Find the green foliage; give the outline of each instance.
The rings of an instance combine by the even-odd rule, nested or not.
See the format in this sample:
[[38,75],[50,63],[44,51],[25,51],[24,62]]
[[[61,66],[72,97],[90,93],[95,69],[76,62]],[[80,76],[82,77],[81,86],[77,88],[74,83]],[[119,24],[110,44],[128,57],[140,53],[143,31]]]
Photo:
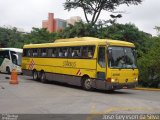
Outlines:
[[18,47],[22,47],[24,42],[24,35],[20,32],[15,27],[10,29],[8,28],[4,28],[0,27],[0,45],[3,47],[13,47],[11,46]]
[[158,87],[159,84],[160,86],[160,37],[153,37],[152,39],[151,37],[149,42],[147,41],[148,46],[149,46],[147,51],[141,56],[143,57],[140,57],[138,61],[138,65],[140,70],[140,83],[142,86],[149,87]]
[[132,42],[136,42],[139,38],[140,40],[140,32],[136,26],[132,24],[124,24],[126,25],[120,24],[114,24],[108,27],[107,28],[108,33],[107,31],[107,37],[112,39],[116,39]]
[[54,38],[56,34],[57,33],[49,33],[46,29],[42,28],[43,29],[36,28],[32,28],[32,30],[28,35],[28,39],[30,40],[26,41],[26,43],[39,44],[40,43],[53,42],[55,38]]
[[62,38],[69,38],[80,37],[89,36],[96,37],[96,35],[97,31],[95,30],[97,30],[96,27],[92,27],[90,24],[82,23],[84,22],[80,22],[76,23],[73,27],[73,25],[69,25],[69,27],[68,27],[61,32],[59,33],[59,37]]
[[30,33],[26,33],[18,31],[17,28],[13,27],[15,28],[4,28],[0,27],[0,46],[3,47],[9,47],[22,48],[24,44],[37,43],[37,44],[41,43],[50,42],[54,42],[55,38],[56,40],[56,35],[58,34],[54,33],[50,33],[45,29],[33,28],[31,32]]
[[[147,43],[148,39],[150,39],[151,35],[148,34],[143,32],[144,31],[139,31],[139,30],[134,24],[128,23],[126,24],[115,24],[108,26],[105,28],[103,28],[105,32],[103,33],[105,33],[107,38],[112,39],[121,40],[131,42],[135,44],[137,49],[138,49],[138,57],[141,57],[142,55],[143,52],[144,54],[146,50],[147,52],[148,47],[146,43]],[[103,36],[105,36],[104,34]]]
[[115,24],[109,26],[103,27],[103,25],[101,23],[97,24],[92,27],[92,25],[91,24],[87,24],[82,22],[78,22],[73,26],[71,25],[65,29],[59,34],[61,38],[68,38],[79,37],[88,36],[101,38],[105,39],[106,38],[120,40],[122,40],[130,42],[142,44],[143,42],[143,40],[141,39],[148,38],[147,34],[141,31],[139,31],[137,27],[133,24]]

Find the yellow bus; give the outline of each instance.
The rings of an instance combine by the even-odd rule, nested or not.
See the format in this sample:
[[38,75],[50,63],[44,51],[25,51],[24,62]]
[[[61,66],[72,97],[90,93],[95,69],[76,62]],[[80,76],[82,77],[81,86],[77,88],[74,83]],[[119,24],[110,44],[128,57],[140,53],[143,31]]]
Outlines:
[[90,90],[94,88],[104,90],[113,90],[125,88],[133,88],[137,85],[138,79],[138,69],[136,65],[135,48],[134,44],[127,42],[115,40],[101,39],[89,37],[84,37],[80,38],[76,38],[64,39],[57,40],[53,43],[35,44],[24,45],[23,49],[22,68],[23,74],[33,76],[33,80],[39,80],[44,83],[48,81],[56,81],[65,83],[73,85],[82,86],[86,90]]

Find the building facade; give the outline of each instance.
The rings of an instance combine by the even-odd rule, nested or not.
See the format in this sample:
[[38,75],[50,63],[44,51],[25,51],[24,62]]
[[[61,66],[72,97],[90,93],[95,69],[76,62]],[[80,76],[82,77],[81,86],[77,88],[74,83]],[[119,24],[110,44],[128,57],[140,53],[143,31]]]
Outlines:
[[72,17],[69,19],[65,20],[57,18],[54,18],[54,13],[48,13],[48,19],[47,20],[43,20],[42,23],[42,28],[46,28],[49,32],[55,32],[60,31],[66,28],[68,24],[69,26],[69,24],[73,25],[77,22],[80,22],[81,21],[81,17],[78,16]]
[[49,32],[54,32],[55,30],[55,28],[56,22],[54,18],[54,14],[52,13],[48,13],[48,20],[43,20],[42,23],[42,28],[46,28]]
[[76,22],[78,22],[82,21],[81,17],[77,16],[73,16],[75,17],[70,17],[72,18],[65,20],[67,21],[67,25],[71,24],[69,25],[75,25]]
[[55,31],[60,31],[64,29],[65,27],[66,29],[67,23],[66,21],[62,19],[56,18],[55,21],[56,25],[55,23]]

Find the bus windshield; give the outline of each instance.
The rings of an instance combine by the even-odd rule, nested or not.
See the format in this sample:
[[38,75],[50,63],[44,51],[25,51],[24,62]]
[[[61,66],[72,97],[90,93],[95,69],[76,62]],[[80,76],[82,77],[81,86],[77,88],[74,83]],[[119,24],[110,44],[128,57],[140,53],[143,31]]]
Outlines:
[[18,60],[17,62],[19,66],[21,66],[22,58],[22,53],[17,52]]
[[21,65],[22,53],[18,53],[18,52],[11,51],[12,63],[16,65],[20,65],[19,66]]
[[136,63],[135,49],[134,48],[126,47],[114,47],[116,46],[112,47],[114,46],[108,48],[108,66],[111,68],[129,69],[133,68],[131,69],[137,68]]

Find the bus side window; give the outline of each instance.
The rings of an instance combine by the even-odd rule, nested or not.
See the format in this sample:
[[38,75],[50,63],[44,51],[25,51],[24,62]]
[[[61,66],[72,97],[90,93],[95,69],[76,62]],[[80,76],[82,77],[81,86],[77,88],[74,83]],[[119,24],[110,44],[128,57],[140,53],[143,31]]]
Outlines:
[[48,57],[52,57],[52,48],[48,48],[48,52],[47,50],[48,54],[47,52]]
[[63,51],[64,57],[68,57],[69,53],[69,48],[65,47],[64,49],[63,47]]
[[76,57],[77,56],[77,52],[78,51],[74,50],[72,52],[72,57]]
[[70,46],[68,49],[68,57],[71,58],[72,58],[72,52],[73,50]]
[[88,56],[89,58],[93,58],[94,54],[95,48],[94,46],[89,46],[88,49]]
[[3,55],[1,50],[0,53],[0,58],[3,58]]
[[77,47],[77,53],[78,57],[81,57],[82,53],[81,55],[81,47]]
[[4,51],[4,58],[9,59],[10,59],[9,55],[9,51]]
[[0,51],[0,58],[3,58],[3,51]]
[[82,51],[82,58],[87,58],[88,56],[88,47],[87,46],[83,46]]
[[52,57],[57,57],[57,50],[58,49],[54,48],[52,50]]
[[23,57],[26,57],[27,55],[27,49],[23,49]]
[[74,47],[73,46],[71,55],[73,58],[77,58],[81,57],[81,47]]
[[98,56],[98,63],[103,69],[105,66],[105,47],[99,47]]
[[33,57],[37,57],[38,55],[38,49],[33,49]]
[[26,51],[26,56],[29,57],[30,55],[30,50],[28,48]]
[[62,48],[59,48],[58,51],[58,57],[63,57],[63,52]]
[[0,58],[5,58],[10,59],[9,53],[8,49],[7,51],[0,51]]
[[27,57],[31,57],[32,55],[32,49],[28,49],[27,52]]
[[41,51],[41,56],[43,57],[47,57],[47,49],[46,48],[42,48]]

